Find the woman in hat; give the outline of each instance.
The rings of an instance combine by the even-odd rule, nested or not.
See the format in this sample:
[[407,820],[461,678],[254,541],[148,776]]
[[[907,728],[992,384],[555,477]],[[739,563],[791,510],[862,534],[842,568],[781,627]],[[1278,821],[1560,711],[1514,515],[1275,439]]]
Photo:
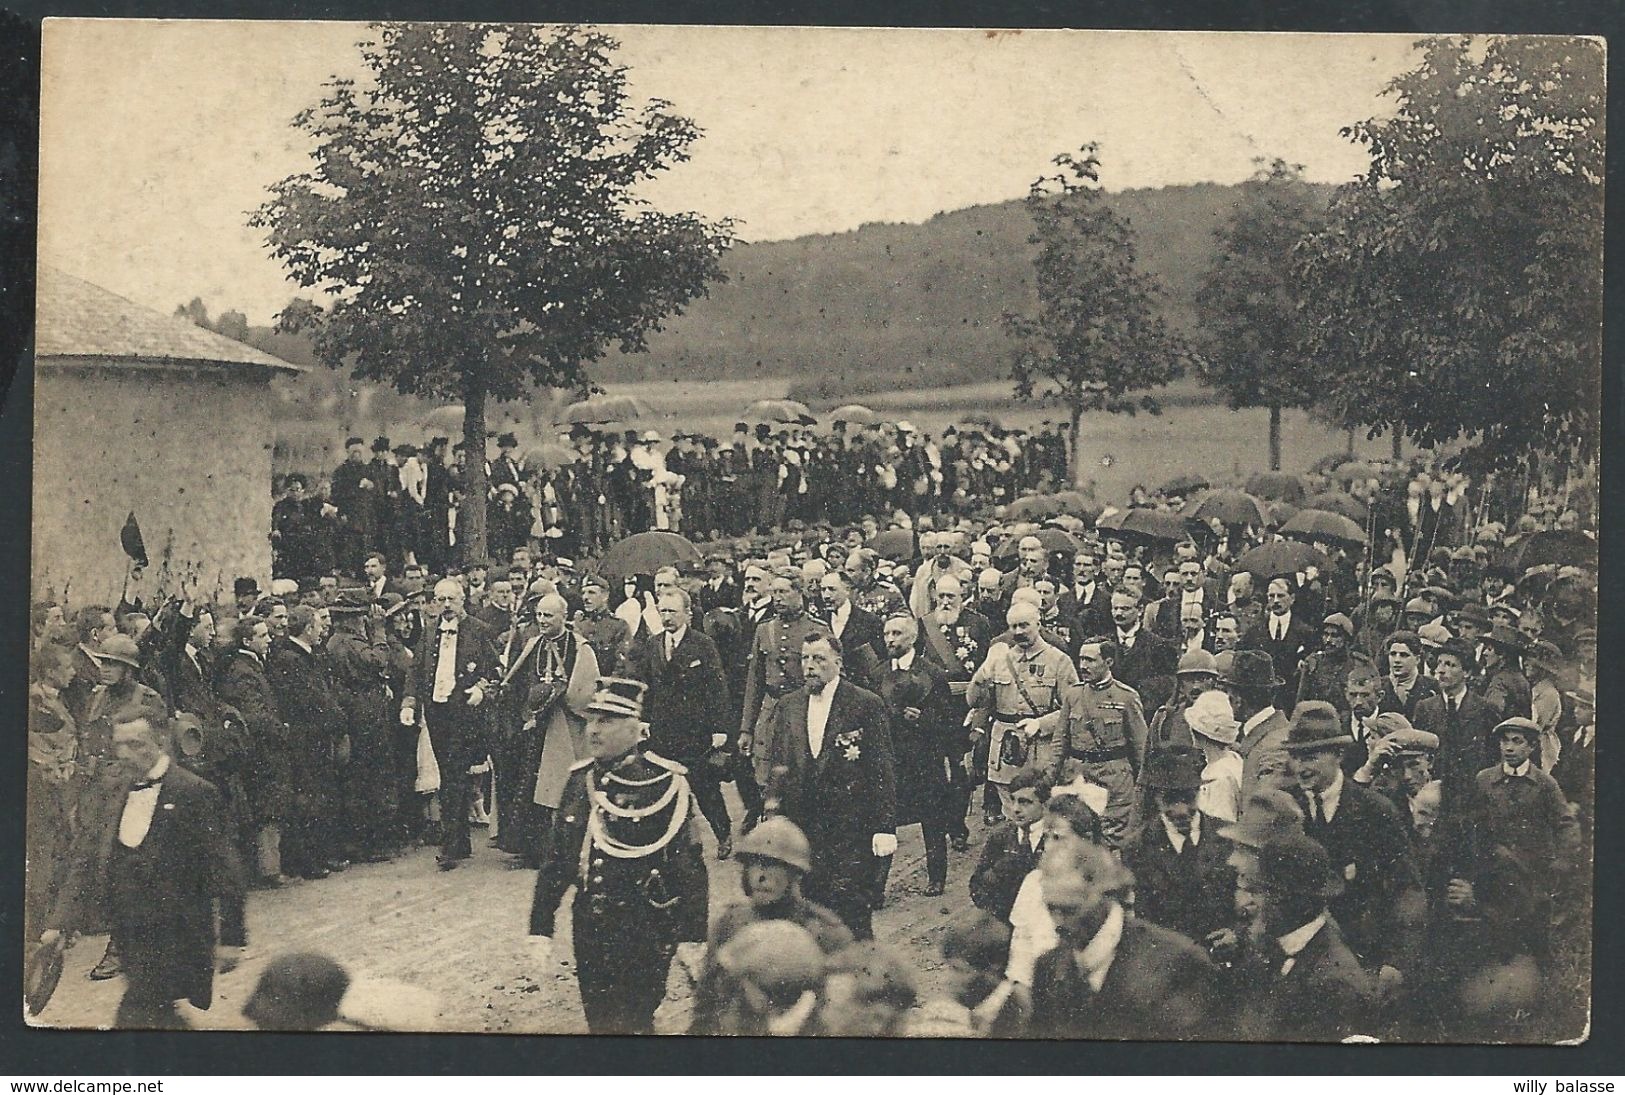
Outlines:
[[1234,715],[1228,696],[1221,691],[1207,691],[1198,696],[1185,713],[1185,721],[1192,731],[1203,760],[1200,776],[1201,781],[1196,806],[1205,815],[1224,822],[1235,822],[1239,819],[1242,803],[1243,760],[1233,748],[1239,732],[1239,724]]
[[1542,770],[1551,773],[1561,757],[1562,747],[1562,731],[1567,728],[1567,714],[1559,681],[1567,672],[1566,662],[1555,643],[1542,639],[1530,644],[1523,656],[1524,673],[1530,684],[1531,717],[1540,728],[1540,763]]

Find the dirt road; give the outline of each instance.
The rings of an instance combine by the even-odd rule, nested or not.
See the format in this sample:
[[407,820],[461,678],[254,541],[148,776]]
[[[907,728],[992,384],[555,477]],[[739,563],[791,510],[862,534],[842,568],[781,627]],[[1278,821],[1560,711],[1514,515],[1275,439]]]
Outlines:
[[[358,980],[394,982],[422,990],[421,1027],[451,1031],[525,1033],[586,1033],[570,953],[567,913],[547,968],[538,968],[525,943],[535,872],[507,868],[508,857],[490,848],[476,829],[476,858],[457,871],[438,872],[432,849],[420,848],[388,864],[354,866],[329,878],[251,894],[247,908],[250,946],[241,968],[216,978],[215,1002],[208,1012],[182,1007],[196,1028],[246,1029],[240,1011],[268,957],[293,951],[322,951],[343,963]],[[886,906],[875,915],[876,938],[902,949],[919,974],[922,994],[936,988],[941,964],[936,947],[952,910],[969,907],[968,878],[978,850],[979,817],[973,823],[973,843],[969,854],[951,853],[947,896],[926,898],[923,855],[918,826],[902,830]],[[91,982],[84,976],[101,955],[106,936],[81,938],[70,951],[60,987],[38,1023],[58,1027],[99,1028],[111,1027],[123,981]],[[679,963],[674,963],[666,1000],[657,1016],[657,1032],[682,1033],[687,1026],[693,989]],[[707,837],[712,911],[741,898],[736,863],[715,860]],[[398,999],[403,993],[379,986]]]

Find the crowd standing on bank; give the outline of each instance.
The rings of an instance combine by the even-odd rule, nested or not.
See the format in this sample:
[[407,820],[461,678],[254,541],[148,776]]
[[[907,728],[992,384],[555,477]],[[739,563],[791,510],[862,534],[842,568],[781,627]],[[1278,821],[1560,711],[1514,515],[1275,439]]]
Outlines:
[[[492,558],[465,559],[455,537],[460,469],[441,438],[417,449],[351,438],[347,460],[318,488],[292,475],[276,505],[276,580],[241,579],[225,604],[181,587],[154,605],[36,605],[29,739],[29,938],[109,931],[108,950],[92,975],[127,979],[121,1025],[175,1025],[174,1000],[208,1001],[211,970],[234,960],[248,891],[315,880],[431,842],[450,871],[490,844],[538,877],[529,935],[550,951],[558,905],[573,888],[574,958],[591,1031],[648,1032],[675,959],[697,971],[696,1032],[1152,1038],[1545,1040],[1579,1033],[1589,1000],[1591,847],[1595,733],[1595,545],[1578,508],[1422,466],[1382,469],[1325,493],[1361,533],[1294,537],[1283,509],[1261,503],[1250,521],[1203,515],[1204,485],[1181,484],[1100,515],[1024,505],[1065,478],[1065,434],[964,429],[934,441],[901,423],[835,435],[739,429],[729,444],[685,434],[659,455],[650,436],[577,432],[563,452],[524,453],[505,435],[490,460]],[[956,987],[951,999],[920,999],[915,971],[874,932],[873,911],[887,902],[898,831],[918,824],[925,848],[925,891],[954,905],[942,951]],[[628,562],[615,554],[628,535],[652,528],[686,532],[698,549]],[[739,869],[745,903],[709,909],[707,874]],[[968,892],[947,892],[951,858],[974,857]]]

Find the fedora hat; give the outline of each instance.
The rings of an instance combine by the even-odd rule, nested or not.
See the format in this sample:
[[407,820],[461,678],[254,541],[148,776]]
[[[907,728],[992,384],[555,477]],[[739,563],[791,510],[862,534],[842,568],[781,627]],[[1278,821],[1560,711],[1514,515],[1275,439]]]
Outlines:
[[1336,709],[1326,701],[1305,701],[1295,706],[1284,748],[1290,752],[1308,752],[1345,746],[1353,742],[1353,737],[1343,726]]
[[1255,790],[1245,803],[1239,821],[1218,829],[1218,835],[1238,845],[1256,850],[1278,835],[1302,831],[1303,811],[1295,799],[1286,791],[1266,787]]
[[1525,645],[1525,638],[1521,632],[1504,623],[1497,623],[1491,629],[1490,633],[1484,637],[1484,641],[1493,645],[1507,652],[1516,653],[1522,653]]
[[1259,876],[1262,888],[1267,892],[1297,896],[1335,897],[1342,892],[1342,883],[1332,874],[1329,858],[1324,848],[1311,837],[1300,832],[1282,834],[1271,839],[1260,850]]
[[1489,627],[1491,623],[1489,611],[1487,607],[1477,602],[1468,602],[1460,607],[1456,613],[1459,622],[1471,622],[1483,627]]
[[113,660],[137,670],[142,669],[139,646],[135,640],[121,633],[107,637],[94,653],[98,660]]
[[1242,689],[1265,691],[1280,687],[1284,682],[1277,677],[1271,656],[1265,651],[1241,649],[1234,651],[1231,663],[1222,679],[1224,683]]
[[1189,748],[1158,750],[1148,758],[1145,770],[1146,785],[1153,790],[1198,790],[1202,784],[1203,757]]

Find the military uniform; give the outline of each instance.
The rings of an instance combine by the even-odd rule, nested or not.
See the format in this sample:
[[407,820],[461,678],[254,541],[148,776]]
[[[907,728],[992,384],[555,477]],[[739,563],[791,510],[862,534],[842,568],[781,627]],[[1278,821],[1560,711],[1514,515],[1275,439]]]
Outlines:
[[1134,823],[1136,779],[1145,759],[1148,732],[1138,691],[1111,677],[1102,682],[1078,681],[1063,693],[1060,709],[1041,721],[1034,766],[1047,770],[1058,784],[1080,776],[1107,789],[1109,797],[1101,823],[1103,836],[1109,847],[1120,847]]
[[907,603],[900,589],[888,580],[876,580],[863,587],[855,587],[852,592],[852,603],[882,620],[896,611],[907,610]]
[[573,623],[576,634],[593,649],[600,672],[606,674],[615,673],[618,662],[630,639],[630,630],[624,621],[606,609],[595,614],[584,610],[577,613]]
[[593,1034],[652,1034],[653,1016],[663,998],[670,966],[678,943],[705,941],[708,921],[708,884],[684,766],[637,748],[616,762],[587,759],[572,767],[555,823],[547,835],[531,913],[530,934],[552,937],[557,908],[567,889],[577,886],[572,908],[572,928],[577,975],[588,1029]]
[[1036,742],[1029,742],[1029,754],[1022,763],[1005,763],[1004,737],[1022,720],[1057,713],[1064,693],[1077,681],[1076,670],[1070,658],[1058,648],[1040,639],[1028,650],[997,642],[972,678],[967,691],[968,707],[987,717],[991,724],[987,769],[987,780],[1000,788],[1001,799],[1007,792],[1003,789],[1020,769],[1040,762],[1042,758],[1034,754]]
[[771,744],[759,731],[771,725],[772,709],[779,699],[801,687],[803,683],[801,652],[807,635],[829,635],[827,627],[804,613],[793,619],[772,617],[765,620],[755,632],[748,660],[740,733],[754,735],[752,752],[757,783],[765,787],[768,781],[768,760]]

